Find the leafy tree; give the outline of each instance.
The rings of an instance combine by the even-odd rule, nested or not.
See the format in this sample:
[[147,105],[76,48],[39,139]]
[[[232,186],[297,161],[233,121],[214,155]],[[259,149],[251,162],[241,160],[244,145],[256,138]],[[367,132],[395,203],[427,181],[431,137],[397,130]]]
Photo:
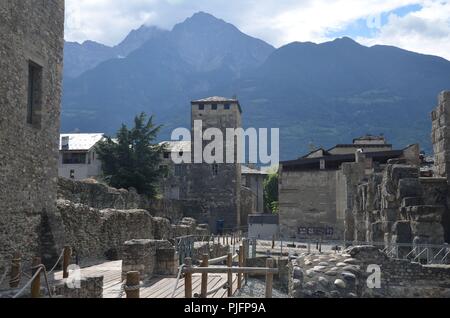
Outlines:
[[270,211],[275,214],[278,213],[278,172],[276,171],[272,171],[266,178],[264,181],[264,203],[267,210]]
[[102,162],[102,168],[105,181],[112,187],[128,189],[132,187],[136,189],[138,193],[148,195],[154,198],[157,194],[157,182],[164,172],[160,167],[161,155],[164,151],[165,146],[156,144],[155,141],[161,126],[155,126],[153,123],[153,115],[147,121],[147,116],[144,112],[135,117],[133,129],[129,129],[123,124],[116,135],[116,139],[108,137],[103,141],[99,142],[96,149],[99,158]]

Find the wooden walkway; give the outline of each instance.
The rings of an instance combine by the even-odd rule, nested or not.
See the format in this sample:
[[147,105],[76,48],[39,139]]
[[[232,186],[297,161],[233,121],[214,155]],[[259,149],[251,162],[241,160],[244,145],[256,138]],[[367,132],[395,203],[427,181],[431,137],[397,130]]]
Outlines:
[[[104,276],[103,285],[103,298],[118,298],[121,290],[121,272],[122,261],[113,261],[81,269],[81,277],[100,276]],[[152,279],[144,284],[140,291],[140,298],[171,298],[176,284],[176,277],[159,277]],[[208,290],[213,290],[227,282],[227,274],[208,274]],[[194,274],[192,277],[192,285],[193,295],[200,294],[201,288],[201,274]],[[180,278],[174,297],[175,298],[184,298],[184,279]],[[221,289],[207,298],[227,298],[227,289]],[[58,281],[62,282],[62,271],[54,273],[54,280],[57,284]],[[233,275],[233,291],[235,292],[237,288],[237,275]],[[124,292],[123,298],[126,298]]]

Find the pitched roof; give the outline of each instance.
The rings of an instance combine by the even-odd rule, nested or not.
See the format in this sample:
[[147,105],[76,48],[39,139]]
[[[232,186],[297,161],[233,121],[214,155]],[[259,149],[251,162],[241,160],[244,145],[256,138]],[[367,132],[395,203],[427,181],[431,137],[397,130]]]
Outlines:
[[265,171],[260,170],[256,169],[253,169],[247,166],[243,165],[241,167],[241,174],[258,175],[267,175],[269,174]]
[[[59,150],[78,151],[87,151],[94,147],[98,142],[104,138],[104,133],[80,133],[78,134],[61,134],[60,137]],[[62,150],[62,138],[68,138],[68,148]]]
[[166,144],[166,149],[171,152],[182,152],[180,151],[187,153],[187,152],[191,152],[191,141],[164,141],[160,143],[160,145],[165,144]]
[[[355,154],[344,154],[342,155],[332,155],[323,157],[315,158],[302,158],[295,160],[290,161],[286,161],[279,163],[283,166],[283,170],[320,170],[320,163],[323,159],[325,163],[326,170],[338,170],[341,164],[347,162],[355,162]],[[371,152],[367,152],[363,154],[368,158],[370,158],[374,161],[380,163],[386,163],[390,159],[400,158],[403,154],[403,150],[390,150],[392,151]]]
[[238,102],[238,100],[236,99],[217,96],[213,96],[211,97],[210,97],[193,101],[191,102],[194,103],[201,103],[218,102]]
[[197,100],[191,101],[191,105],[196,104],[200,104],[219,103],[236,103],[238,106],[240,112],[242,113],[242,109],[238,99],[234,98],[229,98],[217,96],[211,96],[213,97],[209,97]]

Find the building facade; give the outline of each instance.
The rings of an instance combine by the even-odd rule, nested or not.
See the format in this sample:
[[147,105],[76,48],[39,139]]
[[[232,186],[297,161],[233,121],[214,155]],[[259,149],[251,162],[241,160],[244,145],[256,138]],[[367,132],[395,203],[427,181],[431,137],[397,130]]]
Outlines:
[[56,204],[58,167],[58,148],[64,37],[64,1],[2,0],[0,4],[0,243],[0,269],[2,263],[9,260],[13,252],[20,252],[24,258],[41,255],[44,261],[50,262],[59,252],[62,230],[58,224]]

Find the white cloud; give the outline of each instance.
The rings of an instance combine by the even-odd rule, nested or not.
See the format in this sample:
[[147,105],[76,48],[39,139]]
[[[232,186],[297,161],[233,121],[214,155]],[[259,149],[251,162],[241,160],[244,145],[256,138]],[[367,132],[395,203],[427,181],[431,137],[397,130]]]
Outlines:
[[387,23],[382,27],[374,38],[358,38],[357,40],[367,45],[381,44],[392,45],[413,51],[421,53],[442,56],[450,61],[450,2],[444,1],[424,1],[422,9],[418,11],[410,13],[402,17],[392,14],[390,15]]
[[294,41],[305,41],[322,42],[330,39],[325,36],[330,32],[342,31],[359,19],[367,19],[412,4],[422,4],[423,9],[401,17],[391,14],[388,23],[379,30],[374,38],[356,38],[366,45],[379,44],[389,44],[420,52],[440,55],[450,59],[450,5],[447,1],[419,0],[258,0],[67,0],[66,39],[80,42],[88,39],[111,45],[116,44],[126,36],[130,30],[138,27],[143,24],[155,25],[169,30],[176,24],[198,11],[205,11],[234,24],[244,32],[267,41],[272,44],[278,46]]

